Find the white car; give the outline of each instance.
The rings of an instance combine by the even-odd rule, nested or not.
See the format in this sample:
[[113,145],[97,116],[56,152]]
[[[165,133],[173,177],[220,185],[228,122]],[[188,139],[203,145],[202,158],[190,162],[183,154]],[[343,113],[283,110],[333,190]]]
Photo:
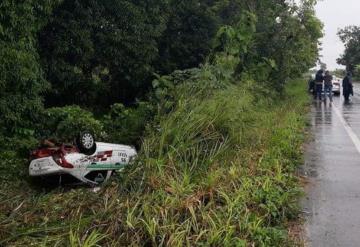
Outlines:
[[332,90],[335,95],[340,95],[341,91],[341,79],[336,77],[333,77],[332,84],[333,85]]
[[76,145],[61,144],[59,147],[48,147],[35,150],[32,154],[32,160],[29,167],[29,175],[31,176],[38,177],[67,174],[72,176],[84,183],[93,185],[97,185],[109,179],[113,171],[122,169],[133,161],[137,154],[137,153],[134,147],[125,145],[96,142],[92,134],[88,132],[85,132],[80,134],[76,141]]

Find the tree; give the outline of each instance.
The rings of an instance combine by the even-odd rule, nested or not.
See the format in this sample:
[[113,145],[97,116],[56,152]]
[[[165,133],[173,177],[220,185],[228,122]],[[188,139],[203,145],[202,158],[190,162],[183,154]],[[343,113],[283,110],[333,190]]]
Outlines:
[[356,66],[360,64],[360,27],[356,26],[349,26],[341,30],[337,33],[343,43],[345,44],[345,49],[344,54],[342,54],[340,58],[337,59],[338,64],[345,65],[347,70],[352,72],[353,74],[355,71]]
[[[300,8],[291,1],[277,0],[234,0],[230,1],[216,0],[192,0],[186,1],[164,0],[69,0],[49,1],[45,0],[20,2],[5,0],[0,3],[0,108],[2,132],[33,128],[33,121],[42,110],[44,94],[46,106],[63,106],[75,104],[102,114],[114,103],[122,103],[126,106],[134,104],[138,98],[143,98],[151,90],[150,85],[156,74],[168,74],[176,70],[196,67],[210,60],[220,47],[216,40],[218,31],[230,30],[233,48],[228,47],[236,67],[235,73],[237,82],[247,77],[280,90],[288,78],[298,76],[314,64],[318,54],[318,40],[321,35],[321,24],[314,14],[314,0],[303,0]],[[344,32],[343,38],[353,50],[357,48],[349,37],[348,32]],[[248,22],[252,22],[251,29],[243,28]]]
[[204,62],[211,51],[213,39],[222,22],[219,3],[224,1],[191,0],[187,1],[163,0],[159,1],[113,0],[102,1],[98,0],[65,0],[53,13],[48,24],[40,33],[40,51],[47,80],[52,84],[52,89],[46,98],[46,105],[53,106],[76,104],[94,109],[105,108],[114,103],[122,103],[129,105],[146,94],[155,74],[169,74],[175,70],[195,67]]
[[196,67],[205,60],[211,51],[213,39],[221,24],[221,20],[217,14],[212,8],[214,3],[202,0],[201,1],[197,0],[183,1],[172,0],[169,5],[169,10],[168,19],[165,30],[159,40],[159,57],[155,62],[155,66],[160,74],[169,74],[175,70],[181,70]]
[[[314,66],[318,57],[319,45],[319,40],[322,36],[322,24],[316,17],[314,9],[315,1],[311,0],[305,0],[298,6],[291,1],[271,0],[256,1],[250,0],[245,1],[231,1],[232,3],[228,5],[222,5],[221,12],[230,13],[235,9],[234,16],[230,19],[223,20],[229,23],[236,21],[244,22],[243,15],[249,12],[255,15],[257,20],[253,41],[240,56],[240,61],[237,72],[240,77],[252,78],[257,81],[266,84],[280,92],[288,78],[297,77],[306,71],[310,67]],[[238,35],[243,35],[247,36],[246,32]]]
[[53,13],[48,24],[40,33],[40,47],[43,64],[46,72],[46,77],[52,84],[51,93],[46,96],[47,105],[54,106],[60,106],[70,104],[76,104],[94,109],[104,108],[116,102],[131,103],[138,96],[146,93],[153,71],[152,62],[157,56],[157,40],[164,28],[162,13],[165,6],[162,1],[158,1],[94,0],[65,0]]
[[39,56],[37,50],[37,31],[46,23],[47,17],[56,1],[36,0],[31,0],[18,2],[14,0],[3,0],[0,4],[0,117],[0,134],[11,136],[22,133],[30,133],[34,126],[34,123],[43,106],[42,101],[42,95],[48,87],[48,83],[44,79],[42,69],[39,63]]

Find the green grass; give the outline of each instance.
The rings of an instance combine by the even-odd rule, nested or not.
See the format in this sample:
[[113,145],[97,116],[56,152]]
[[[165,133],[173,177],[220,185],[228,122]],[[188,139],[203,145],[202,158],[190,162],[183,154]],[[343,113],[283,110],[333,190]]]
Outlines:
[[98,193],[94,193],[86,188],[79,188],[68,191],[61,189],[49,192],[42,192],[23,183],[12,188],[10,184],[0,189],[0,245],[27,246],[121,246],[125,245],[140,246],[146,245],[163,246],[288,246],[296,245],[289,239],[287,225],[298,218],[298,199],[301,192],[298,179],[295,175],[298,165],[302,163],[302,148],[308,100],[305,88],[306,84],[301,79],[289,84],[283,98],[271,98],[262,93],[254,93],[252,84],[226,87],[207,95],[203,92],[183,98],[176,103],[176,108],[168,115],[160,117],[158,126],[147,131],[137,164],[126,170]]

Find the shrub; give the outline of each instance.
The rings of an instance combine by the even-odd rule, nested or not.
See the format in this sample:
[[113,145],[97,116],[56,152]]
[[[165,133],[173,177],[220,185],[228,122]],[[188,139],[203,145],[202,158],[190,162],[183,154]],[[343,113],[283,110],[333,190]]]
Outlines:
[[76,135],[81,131],[87,130],[92,132],[99,138],[101,138],[103,134],[102,132],[103,128],[102,123],[98,120],[95,119],[92,113],[83,109],[78,106],[67,106],[65,107],[59,107],[51,108],[47,109],[43,115],[41,124],[40,136],[43,138],[53,138],[60,141],[68,141],[73,140]]
[[146,124],[152,116],[153,108],[149,103],[140,102],[133,108],[127,108],[122,104],[118,103],[111,106],[110,112],[104,117],[103,121],[104,129],[106,133],[106,137],[107,141],[118,143],[130,144],[134,145],[140,143],[140,138],[143,134]]

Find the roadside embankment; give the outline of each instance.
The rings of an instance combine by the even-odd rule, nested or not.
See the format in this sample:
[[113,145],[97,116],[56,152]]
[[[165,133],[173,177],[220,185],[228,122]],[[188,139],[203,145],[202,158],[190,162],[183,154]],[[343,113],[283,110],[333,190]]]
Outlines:
[[[289,83],[283,95],[276,97],[252,83],[225,86],[215,90],[197,90],[193,92],[184,86],[176,88],[177,100],[173,101],[172,111],[158,116],[156,124],[147,130],[138,162],[127,169],[96,194],[87,188],[61,189],[45,192],[24,185],[0,188],[0,245],[11,245],[18,246],[28,244],[90,246],[97,243],[103,246],[134,245],[156,245],[179,246],[187,245],[224,246],[283,246],[292,245],[287,229],[288,223],[298,218],[298,200],[301,190],[295,171],[302,162],[302,145],[304,141],[308,97],[305,91],[305,84],[301,79]],[[187,91],[187,97],[178,96]]]

